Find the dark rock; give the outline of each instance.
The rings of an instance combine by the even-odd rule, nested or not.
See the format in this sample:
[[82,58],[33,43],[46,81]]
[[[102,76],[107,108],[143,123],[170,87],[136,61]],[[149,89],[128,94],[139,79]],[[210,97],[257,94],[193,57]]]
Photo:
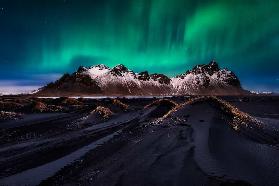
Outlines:
[[42,88],[37,94],[38,95],[49,95],[56,94],[54,95],[64,96],[71,95],[77,93],[84,93],[82,92],[96,94],[101,92],[101,89],[97,84],[89,75],[75,72],[72,75],[68,74],[64,74],[60,79],[53,83],[48,84],[47,86]]
[[205,73],[211,75],[215,74],[214,73],[219,71],[220,69],[218,64],[214,60],[212,61],[208,64],[200,65],[195,66],[191,71],[187,71],[185,74],[191,73],[198,74]]
[[144,72],[140,72],[138,75],[138,79],[143,81],[147,81],[151,79],[150,78],[148,71],[142,71]]
[[109,67],[103,64],[98,64],[100,65],[97,65],[90,68],[97,67],[101,70],[108,69],[109,69]]
[[80,66],[77,71],[77,73],[81,73],[87,71],[88,69],[86,67],[82,66]]
[[162,74],[160,74],[154,73],[156,74],[152,74],[150,75],[151,79],[152,79],[159,82],[161,84],[170,84],[170,80],[171,82],[170,77],[169,79],[166,75]]
[[116,66],[111,70],[111,73],[116,76],[122,76],[122,73],[129,72],[128,68],[121,64]]

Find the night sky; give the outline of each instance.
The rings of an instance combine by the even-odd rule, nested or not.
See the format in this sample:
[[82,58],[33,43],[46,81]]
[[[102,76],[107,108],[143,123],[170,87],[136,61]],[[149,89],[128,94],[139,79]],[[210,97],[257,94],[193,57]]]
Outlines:
[[273,0],[95,0],[0,0],[0,92],[4,90],[25,89],[36,87],[56,79],[65,72],[72,72],[80,65],[89,66],[102,63],[112,67],[117,64],[123,64],[135,71],[147,70],[151,72],[157,72],[164,73],[170,76],[184,72],[197,64],[207,63],[213,58],[217,60],[221,67],[227,67],[235,72],[239,76],[243,86],[249,90],[270,91],[279,91],[279,0]]

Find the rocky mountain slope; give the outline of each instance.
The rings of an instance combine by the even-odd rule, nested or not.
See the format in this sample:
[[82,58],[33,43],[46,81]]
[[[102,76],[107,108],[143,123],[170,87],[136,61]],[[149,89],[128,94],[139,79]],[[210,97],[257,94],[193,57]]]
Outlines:
[[150,74],[146,71],[138,73],[133,72],[123,65],[118,65],[112,68],[110,68],[102,64],[90,67],[85,67],[81,66],[77,71],[72,74],[65,74],[57,81],[49,84],[38,91],[37,95],[44,96],[67,96],[90,95],[120,96],[129,95],[188,95],[199,94],[222,95],[242,94],[247,93],[241,87],[240,82],[236,75],[233,72],[226,69],[220,69],[218,65],[215,61],[212,61],[208,64],[195,66],[193,69],[175,77],[170,78],[163,74]]

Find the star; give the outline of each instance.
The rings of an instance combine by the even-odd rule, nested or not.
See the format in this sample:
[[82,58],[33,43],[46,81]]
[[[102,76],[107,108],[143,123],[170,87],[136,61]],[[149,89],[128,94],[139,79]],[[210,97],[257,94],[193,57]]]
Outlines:
[[3,14],[5,14],[5,10],[2,6],[0,9],[0,13]]

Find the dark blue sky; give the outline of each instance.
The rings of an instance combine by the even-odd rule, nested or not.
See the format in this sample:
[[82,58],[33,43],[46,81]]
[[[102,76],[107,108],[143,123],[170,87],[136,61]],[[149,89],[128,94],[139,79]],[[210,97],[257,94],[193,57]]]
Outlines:
[[214,57],[221,66],[231,69],[239,76],[243,86],[247,89],[265,91],[279,91],[279,1],[271,0],[173,0],[75,0],[0,0],[0,90],[31,89],[57,79],[62,73],[74,71],[78,66],[83,65],[87,66],[102,63],[112,66],[121,63],[136,71],[147,70],[153,72],[165,73],[170,76],[182,73],[198,64],[207,63]]

